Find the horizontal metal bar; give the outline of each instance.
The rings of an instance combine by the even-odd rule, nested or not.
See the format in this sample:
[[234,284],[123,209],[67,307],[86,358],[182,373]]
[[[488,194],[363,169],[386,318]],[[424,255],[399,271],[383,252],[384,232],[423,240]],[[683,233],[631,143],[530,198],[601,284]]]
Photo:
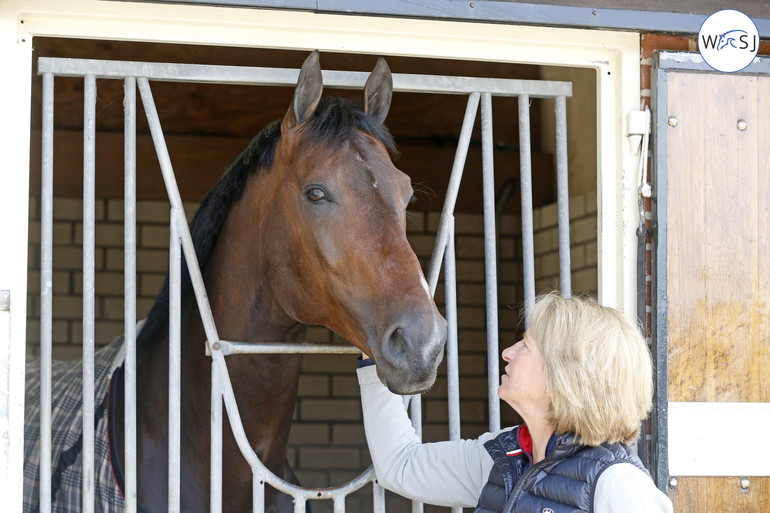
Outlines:
[[352,354],[356,355],[361,354],[361,349],[348,345],[318,344],[303,342],[292,343],[278,342],[262,342],[258,343],[238,342],[219,340],[220,349],[224,355],[241,354],[348,354]]
[[[101,79],[122,79],[129,76],[140,77],[155,81],[189,82],[225,84],[294,86],[297,82],[299,69],[279,68],[157,63],[85,59],[70,59],[41,57],[38,61],[38,74],[51,73],[58,76],[80,77],[86,75],[93,75]],[[518,96],[524,94],[534,98],[547,98],[572,95],[572,84],[568,82],[510,79],[402,74],[395,73],[393,77],[394,91],[407,92],[453,94],[469,94],[475,92],[483,92],[498,96]],[[322,71],[324,86],[331,88],[363,88],[369,72],[338,71]]]

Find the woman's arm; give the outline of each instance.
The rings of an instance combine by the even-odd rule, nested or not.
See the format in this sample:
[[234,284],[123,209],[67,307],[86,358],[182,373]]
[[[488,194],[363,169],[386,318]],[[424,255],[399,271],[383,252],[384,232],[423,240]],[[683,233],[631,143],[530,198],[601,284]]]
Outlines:
[[611,466],[602,473],[598,481],[594,499],[594,512],[599,513],[673,513],[673,508],[670,499],[656,487],[650,477],[630,463],[620,463]]
[[365,431],[378,482],[387,489],[414,500],[442,506],[472,507],[476,505],[481,489],[486,482],[493,463],[483,446],[484,442],[495,435],[487,434],[475,440],[464,440],[433,443],[421,443],[405,410],[403,398],[390,392],[377,377],[375,365],[358,368],[358,375],[361,392]]

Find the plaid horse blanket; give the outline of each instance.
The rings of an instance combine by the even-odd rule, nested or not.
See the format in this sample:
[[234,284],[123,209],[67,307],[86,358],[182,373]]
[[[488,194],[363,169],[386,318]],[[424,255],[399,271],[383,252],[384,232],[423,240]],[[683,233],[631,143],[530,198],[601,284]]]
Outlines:
[[[52,468],[51,487],[52,513],[71,513],[81,511],[82,481],[82,361],[54,362],[52,369]],[[124,512],[124,501],[111,465],[108,429],[109,392],[112,374],[124,361],[123,340],[122,335],[95,354],[95,459],[94,466],[95,512]],[[40,362],[27,363],[26,374],[24,449],[24,513],[39,512],[40,432]]]

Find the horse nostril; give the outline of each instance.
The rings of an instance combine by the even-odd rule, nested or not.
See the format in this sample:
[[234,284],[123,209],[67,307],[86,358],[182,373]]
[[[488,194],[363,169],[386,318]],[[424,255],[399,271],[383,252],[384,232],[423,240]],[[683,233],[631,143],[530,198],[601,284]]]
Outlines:
[[386,338],[384,342],[383,352],[388,360],[395,363],[395,362],[407,357],[407,343],[403,336],[403,329],[400,327],[395,327]]

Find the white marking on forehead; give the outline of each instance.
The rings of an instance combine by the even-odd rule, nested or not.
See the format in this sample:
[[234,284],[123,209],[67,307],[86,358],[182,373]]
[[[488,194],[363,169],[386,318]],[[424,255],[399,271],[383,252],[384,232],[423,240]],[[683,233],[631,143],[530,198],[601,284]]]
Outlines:
[[364,160],[360,154],[359,152],[355,152],[355,156],[356,160],[363,162]]
[[376,179],[373,184],[373,188],[377,189],[376,188],[378,187],[378,183]]

